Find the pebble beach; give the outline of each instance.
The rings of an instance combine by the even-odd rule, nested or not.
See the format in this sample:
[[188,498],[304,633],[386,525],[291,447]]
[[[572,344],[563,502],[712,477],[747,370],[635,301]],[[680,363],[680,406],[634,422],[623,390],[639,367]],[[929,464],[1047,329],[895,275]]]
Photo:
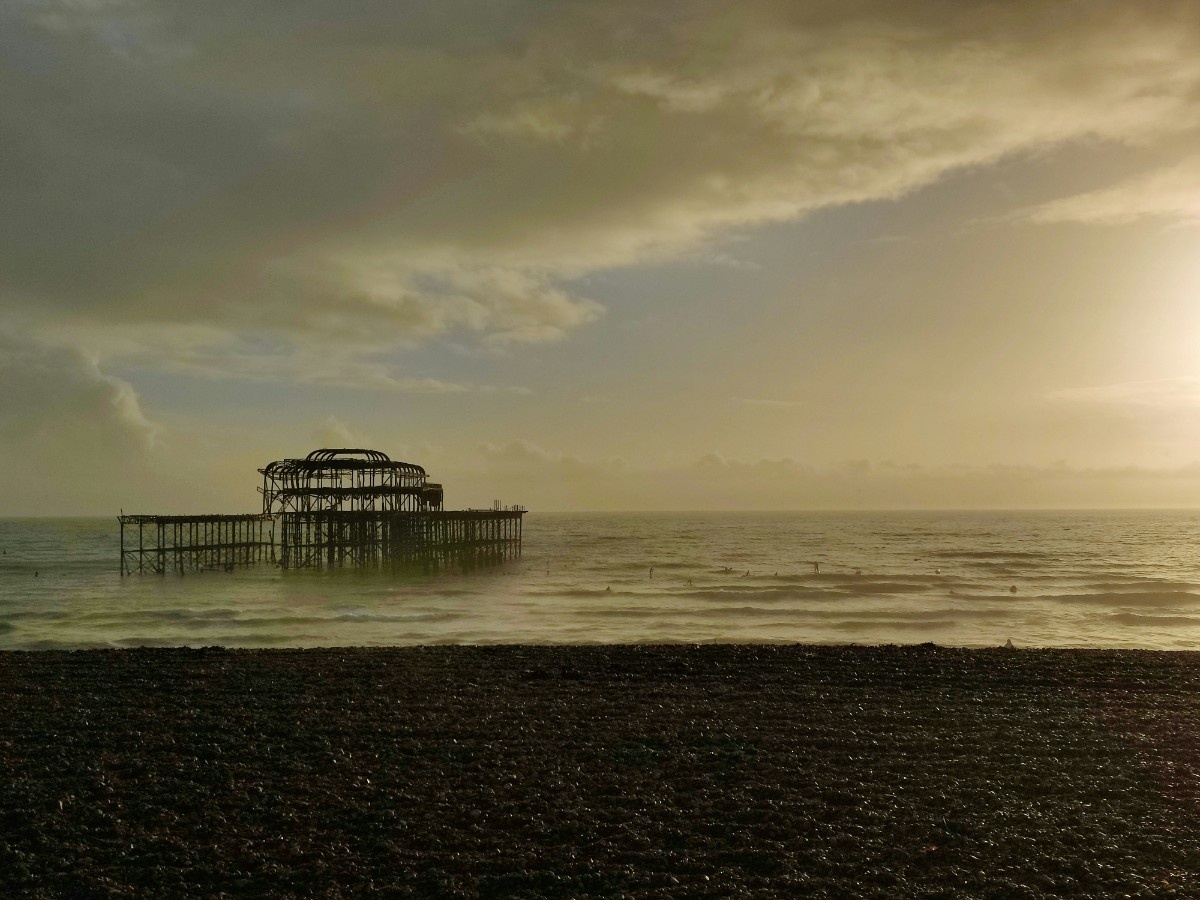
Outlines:
[[0,653],[0,894],[25,896],[502,896],[1117,897],[1200,896],[1200,654],[1183,652],[717,644],[710,645],[464,646],[284,650],[170,649]]

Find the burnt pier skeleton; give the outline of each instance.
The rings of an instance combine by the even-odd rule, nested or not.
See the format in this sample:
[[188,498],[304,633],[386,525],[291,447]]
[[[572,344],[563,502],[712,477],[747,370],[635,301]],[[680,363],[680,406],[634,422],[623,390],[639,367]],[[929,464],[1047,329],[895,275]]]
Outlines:
[[302,458],[274,461],[261,469],[262,514],[177,516],[121,515],[121,574],[158,574],[224,570],[268,562],[285,569],[380,568],[413,569],[429,573],[494,565],[520,557],[524,507],[493,504],[492,509],[443,510],[443,485],[430,482],[420,465],[392,460],[384,452],[364,449],[319,449]]

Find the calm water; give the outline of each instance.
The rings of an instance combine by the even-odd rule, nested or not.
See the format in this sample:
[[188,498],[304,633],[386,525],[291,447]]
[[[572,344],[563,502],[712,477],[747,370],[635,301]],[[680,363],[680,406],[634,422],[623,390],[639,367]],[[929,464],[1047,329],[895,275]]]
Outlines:
[[898,643],[992,646],[1011,638],[1017,646],[1200,648],[1200,511],[1094,513],[937,513],[531,514],[526,518],[523,560],[483,574],[401,578],[368,572],[283,572],[269,566],[237,572],[179,576],[118,576],[118,524],[112,519],[0,520],[0,649],[205,645],[260,647],[520,642],[533,643],[771,641]]

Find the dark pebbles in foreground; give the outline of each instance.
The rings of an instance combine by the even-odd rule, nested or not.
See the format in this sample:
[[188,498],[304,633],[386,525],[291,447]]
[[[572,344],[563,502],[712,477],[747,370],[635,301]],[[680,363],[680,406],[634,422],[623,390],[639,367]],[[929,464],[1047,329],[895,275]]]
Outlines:
[[140,650],[0,654],[0,894],[44,896],[287,895],[520,896],[1105,897],[1200,897],[1200,654],[1145,652],[713,645],[709,646],[465,647],[272,651]]

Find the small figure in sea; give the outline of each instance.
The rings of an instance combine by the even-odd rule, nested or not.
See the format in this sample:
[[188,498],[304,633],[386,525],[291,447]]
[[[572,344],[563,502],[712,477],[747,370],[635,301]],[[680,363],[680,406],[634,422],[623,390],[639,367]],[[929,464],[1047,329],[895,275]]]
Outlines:
[[855,571],[855,575],[857,576],[862,574],[862,572],[861,568],[856,568]]
[[1015,593],[1017,592],[1017,588],[1015,585],[1011,585],[1009,589],[1010,593]]
[[820,570],[820,564],[818,561],[814,561],[810,564],[813,566],[813,574],[819,574]]
[[940,568],[935,568],[935,574],[939,575],[942,573],[941,572]]
[[649,569],[649,577],[653,579],[654,568],[652,565]]
[[693,581],[689,578],[686,583],[689,587],[693,586]]
[[750,570],[746,570],[746,571],[743,576],[744,577],[749,577],[751,573]]
[[34,572],[35,577],[37,577],[39,576],[39,572],[35,570],[35,574]]
[[611,592],[611,586],[606,586],[605,591],[607,592]]

